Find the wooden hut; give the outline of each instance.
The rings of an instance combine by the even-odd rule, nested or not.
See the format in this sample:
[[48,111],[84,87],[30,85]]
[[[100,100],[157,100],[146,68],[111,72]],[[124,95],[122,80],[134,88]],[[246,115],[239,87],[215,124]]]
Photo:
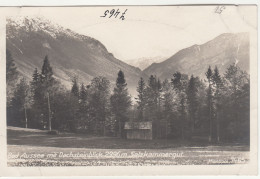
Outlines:
[[153,139],[152,122],[153,121],[148,121],[144,122],[125,122],[125,124],[124,128],[126,131],[126,135],[127,139],[136,139],[151,140]]

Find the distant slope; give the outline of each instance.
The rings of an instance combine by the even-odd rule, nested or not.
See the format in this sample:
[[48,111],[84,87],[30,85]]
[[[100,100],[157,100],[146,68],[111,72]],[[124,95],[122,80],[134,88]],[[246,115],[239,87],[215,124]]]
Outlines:
[[146,69],[149,66],[153,63],[159,63],[167,59],[166,57],[156,56],[158,57],[146,57],[135,59],[126,60],[124,61],[130,65],[140,68],[142,70]]
[[86,84],[89,83],[92,78],[101,75],[106,77],[113,83],[115,83],[118,71],[121,69],[125,74],[129,89],[132,94],[135,93],[137,84],[140,77],[142,76],[146,78],[146,75],[138,68],[129,65],[115,58],[112,54],[108,52],[104,45],[94,38],[78,34],[68,29],[66,29],[45,19],[39,18],[33,18],[21,17],[14,19],[11,18],[7,19],[7,30],[6,43],[7,47],[11,52],[20,73],[30,81],[34,69],[37,68],[41,70],[41,68],[45,55],[48,55],[50,62],[53,67],[55,77],[61,81],[69,89],[71,85],[71,79],[74,75],[78,76],[80,81]]
[[156,76],[162,79],[172,77],[172,74],[177,71],[190,75],[194,75],[205,79],[205,73],[209,65],[213,68],[217,65],[222,74],[230,64],[235,63],[243,69],[249,72],[249,33],[239,33],[237,34],[225,33],[206,43],[201,45],[194,45],[188,48],[181,50],[168,59],[160,63],[154,63],[143,71],[148,75],[158,75]]

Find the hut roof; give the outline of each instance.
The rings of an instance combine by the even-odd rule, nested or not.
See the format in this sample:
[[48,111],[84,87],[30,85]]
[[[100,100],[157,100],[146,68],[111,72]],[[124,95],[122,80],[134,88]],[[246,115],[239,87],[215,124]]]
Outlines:
[[152,129],[152,121],[146,121],[144,122],[125,122],[125,124],[124,128],[127,129]]

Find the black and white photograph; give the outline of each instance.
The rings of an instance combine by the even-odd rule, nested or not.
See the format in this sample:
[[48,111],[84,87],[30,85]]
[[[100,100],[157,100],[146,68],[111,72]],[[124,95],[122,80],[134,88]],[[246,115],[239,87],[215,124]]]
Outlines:
[[[240,167],[242,173],[255,174],[257,167],[257,120],[256,89],[252,90],[252,83],[257,84],[257,5],[222,5],[178,5],[150,6],[93,6],[71,7],[17,7],[2,9],[5,14],[5,47],[2,51],[5,57],[6,77],[2,82],[5,88],[6,140],[6,167],[11,168],[36,168],[46,167],[56,169],[63,167],[108,167],[177,167],[194,166],[200,167],[201,174],[212,174],[205,167]],[[225,174],[240,174],[240,170],[229,170]],[[253,171],[244,168],[248,167]]]

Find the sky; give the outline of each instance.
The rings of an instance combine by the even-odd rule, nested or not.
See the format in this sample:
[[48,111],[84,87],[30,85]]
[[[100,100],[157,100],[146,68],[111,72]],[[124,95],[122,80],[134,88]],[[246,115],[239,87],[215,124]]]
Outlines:
[[[217,6],[103,6],[99,7],[32,7],[14,8],[5,13],[12,16],[37,16],[44,17],[58,24],[81,34],[95,38],[105,45],[109,52],[113,53],[115,57],[123,61],[127,61],[134,59],[156,57],[170,57],[180,50],[196,44],[202,44],[214,38],[223,33],[233,33],[244,32],[257,33],[257,27],[256,16],[257,10],[255,6],[226,6],[218,9],[218,14],[216,11]],[[117,18],[113,17],[103,17],[105,10],[119,9],[120,13]],[[119,18],[127,8],[124,21]]]

